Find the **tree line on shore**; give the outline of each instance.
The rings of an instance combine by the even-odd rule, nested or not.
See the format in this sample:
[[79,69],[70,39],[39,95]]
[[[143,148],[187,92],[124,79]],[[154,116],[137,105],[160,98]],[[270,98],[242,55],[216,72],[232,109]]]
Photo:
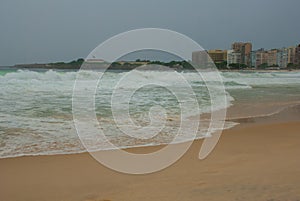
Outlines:
[[[159,61],[154,61],[138,59],[134,61],[118,61],[114,62],[109,65],[109,69],[130,70],[140,66],[143,64],[152,65],[158,65],[167,67],[178,70],[193,70],[196,65],[192,65],[189,61],[171,61],[167,62]],[[81,58],[68,62],[59,62],[44,64],[24,64],[16,65],[13,67],[20,68],[34,68],[57,69],[80,69],[85,60]],[[250,67],[244,64],[234,63],[228,65],[226,61],[223,62],[215,63],[216,67],[221,70],[241,70],[254,69],[254,67]],[[265,63],[260,65],[255,69],[262,70],[275,69],[279,69],[279,66],[275,65],[269,67],[267,63]],[[294,63],[289,63],[285,69],[300,69],[300,65],[292,64]],[[204,66],[197,66],[200,68],[207,68],[212,67],[212,64]]]

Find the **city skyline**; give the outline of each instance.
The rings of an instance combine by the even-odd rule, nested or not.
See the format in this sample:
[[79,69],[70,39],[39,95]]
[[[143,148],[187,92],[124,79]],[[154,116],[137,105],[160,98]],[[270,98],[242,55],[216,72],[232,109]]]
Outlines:
[[[293,46],[278,48],[274,48],[268,49],[262,48],[255,50],[252,49],[252,43],[248,41],[249,42],[242,42],[241,41],[232,43],[230,49],[220,49],[206,50],[194,51],[192,54],[192,59],[193,63],[201,66],[205,66],[210,59],[216,64],[219,68],[247,68],[260,68],[277,67],[281,68],[292,67],[299,67],[300,63],[300,44]],[[208,58],[208,54],[210,58]]]

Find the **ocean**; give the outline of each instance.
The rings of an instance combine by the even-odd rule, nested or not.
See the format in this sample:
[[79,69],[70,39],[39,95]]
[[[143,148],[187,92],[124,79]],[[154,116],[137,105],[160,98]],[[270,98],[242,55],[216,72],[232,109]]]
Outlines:
[[[200,77],[198,73],[191,71],[178,72],[154,71],[137,72],[129,79],[122,79],[127,76],[128,71],[108,71],[103,73],[95,93],[95,111],[97,119],[102,130],[110,141],[122,148],[165,144],[170,143],[178,131],[182,114],[180,106],[185,105],[185,119],[211,112],[212,103],[215,110],[225,109],[239,105],[234,113],[229,113],[228,119],[232,119],[260,115],[269,115],[276,112],[277,107],[300,103],[300,72],[224,72],[220,73],[225,89],[223,94],[221,84],[212,80],[208,83],[203,80],[201,76],[207,77],[211,76],[209,72],[204,72]],[[51,155],[56,154],[79,153],[86,151],[79,138],[74,125],[72,110],[72,101],[74,85],[78,72],[71,70],[32,70],[0,69],[0,158],[14,157],[28,155]],[[147,139],[129,137],[119,130],[119,125],[116,125],[112,111],[112,95],[116,96],[115,100],[124,100],[124,95],[138,84],[154,79],[167,84],[162,86],[152,85],[146,85],[135,91],[129,101],[128,112],[134,125],[141,127],[147,126],[154,119],[160,121],[159,118],[166,117],[165,126],[160,130],[158,135]],[[183,97],[189,97],[189,91],[182,86],[183,82],[178,82],[178,76],[182,76],[193,91],[199,106],[199,110],[195,110],[192,100],[186,100],[183,104],[168,86],[172,87]],[[207,130],[208,120],[203,118],[196,137],[201,138],[209,136],[216,130],[230,128],[238,124],[232,121],[226,121],[224,128],[213,128],[211,132]],[[108,149],[105,142],[91,138],[90,145],[94,150],[103,150]],[[86,81],[98,78],[99,74],[91,71],[87,71],[82,74]],[[192,140],[187,136],[181,136],[178,142]],[[115,88],[121,81],[125,84],[118,86],[118,94],[114,94]],[[154,114],[148,115],[151,108],[156,109]],[[208,90],[207,84],[209,84],[213,90]]]

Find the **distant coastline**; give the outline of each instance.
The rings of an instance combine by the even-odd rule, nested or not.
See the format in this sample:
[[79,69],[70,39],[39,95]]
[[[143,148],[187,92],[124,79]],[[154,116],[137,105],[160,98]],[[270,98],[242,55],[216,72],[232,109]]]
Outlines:
[[[172,61],[168,62],[156,61],[143,60],[129,61],[120,61],[109,64],[105,62],[94,62],[84,61],[84,59],[79,59],[69,62],[42,63],[26,64],[17,64],[13,66],[4,66],[0,67],[0,68],[4,69],[42,69],[49,70],[47,69],[60,70],[79,70],[83,64],[88,66],[89,69],[106,69],[109,67],[110,70],[132,70],[140,66],[145,65],[159,65],[168,67],[178,71],[185,70],[194,70],[194,68],[189,62],[185,61]],[[241,71],[245,72],[247,71],[254,72],[252,71],[259,72],[266,72],[277,71],[275,72],[282,71],[284,72],[289,71],[300,71],[300,66],[288,67],[283,68],[275,67],[271,67],[262,69],[258,68],[250,68],[246,67],[242,68],[225,68],[223,64],[221,66],[217,63],[215,63],[216,67],[223,72],[231,71],[229,72],[236,71]],[[152,70],[155,68],[149,68]]]

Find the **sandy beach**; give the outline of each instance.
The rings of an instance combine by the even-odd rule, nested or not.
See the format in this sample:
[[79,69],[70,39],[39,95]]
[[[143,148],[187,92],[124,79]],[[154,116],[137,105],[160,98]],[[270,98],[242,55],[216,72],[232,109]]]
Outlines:
[[[81,154],[45,156],[34,156],[0,159],[0,200],[7,201],[136,201],[144,200],[149,201],[157,200],[164,201],[198,201],[202,200],[209,201],[228,201],[232,200],[239,201],[251,200],[264,201],[282,201],[286,200],[295,201],[300,200],[300,163],[299,159],[300,149],[300,113],[299,107],[291,107],[277,114],[267,117],[239,119],[240,125],[223,132],[221,139],[213,152],[204,160],[198,160],[198,155],[202,140],[195,141],[187,153],[178,161],[170,167],[157,173],[145,175],[126,175],[111,170],[103,166],[96,161],[87,153]],[[129,151],[140,153],[149,152],[160,147],[131,148]]]
[[99,1],[34,1],[0,0],[0,167],[0,201],[300,201],[300,34],[299,18],[300,0],[280,1],[194,1]]

